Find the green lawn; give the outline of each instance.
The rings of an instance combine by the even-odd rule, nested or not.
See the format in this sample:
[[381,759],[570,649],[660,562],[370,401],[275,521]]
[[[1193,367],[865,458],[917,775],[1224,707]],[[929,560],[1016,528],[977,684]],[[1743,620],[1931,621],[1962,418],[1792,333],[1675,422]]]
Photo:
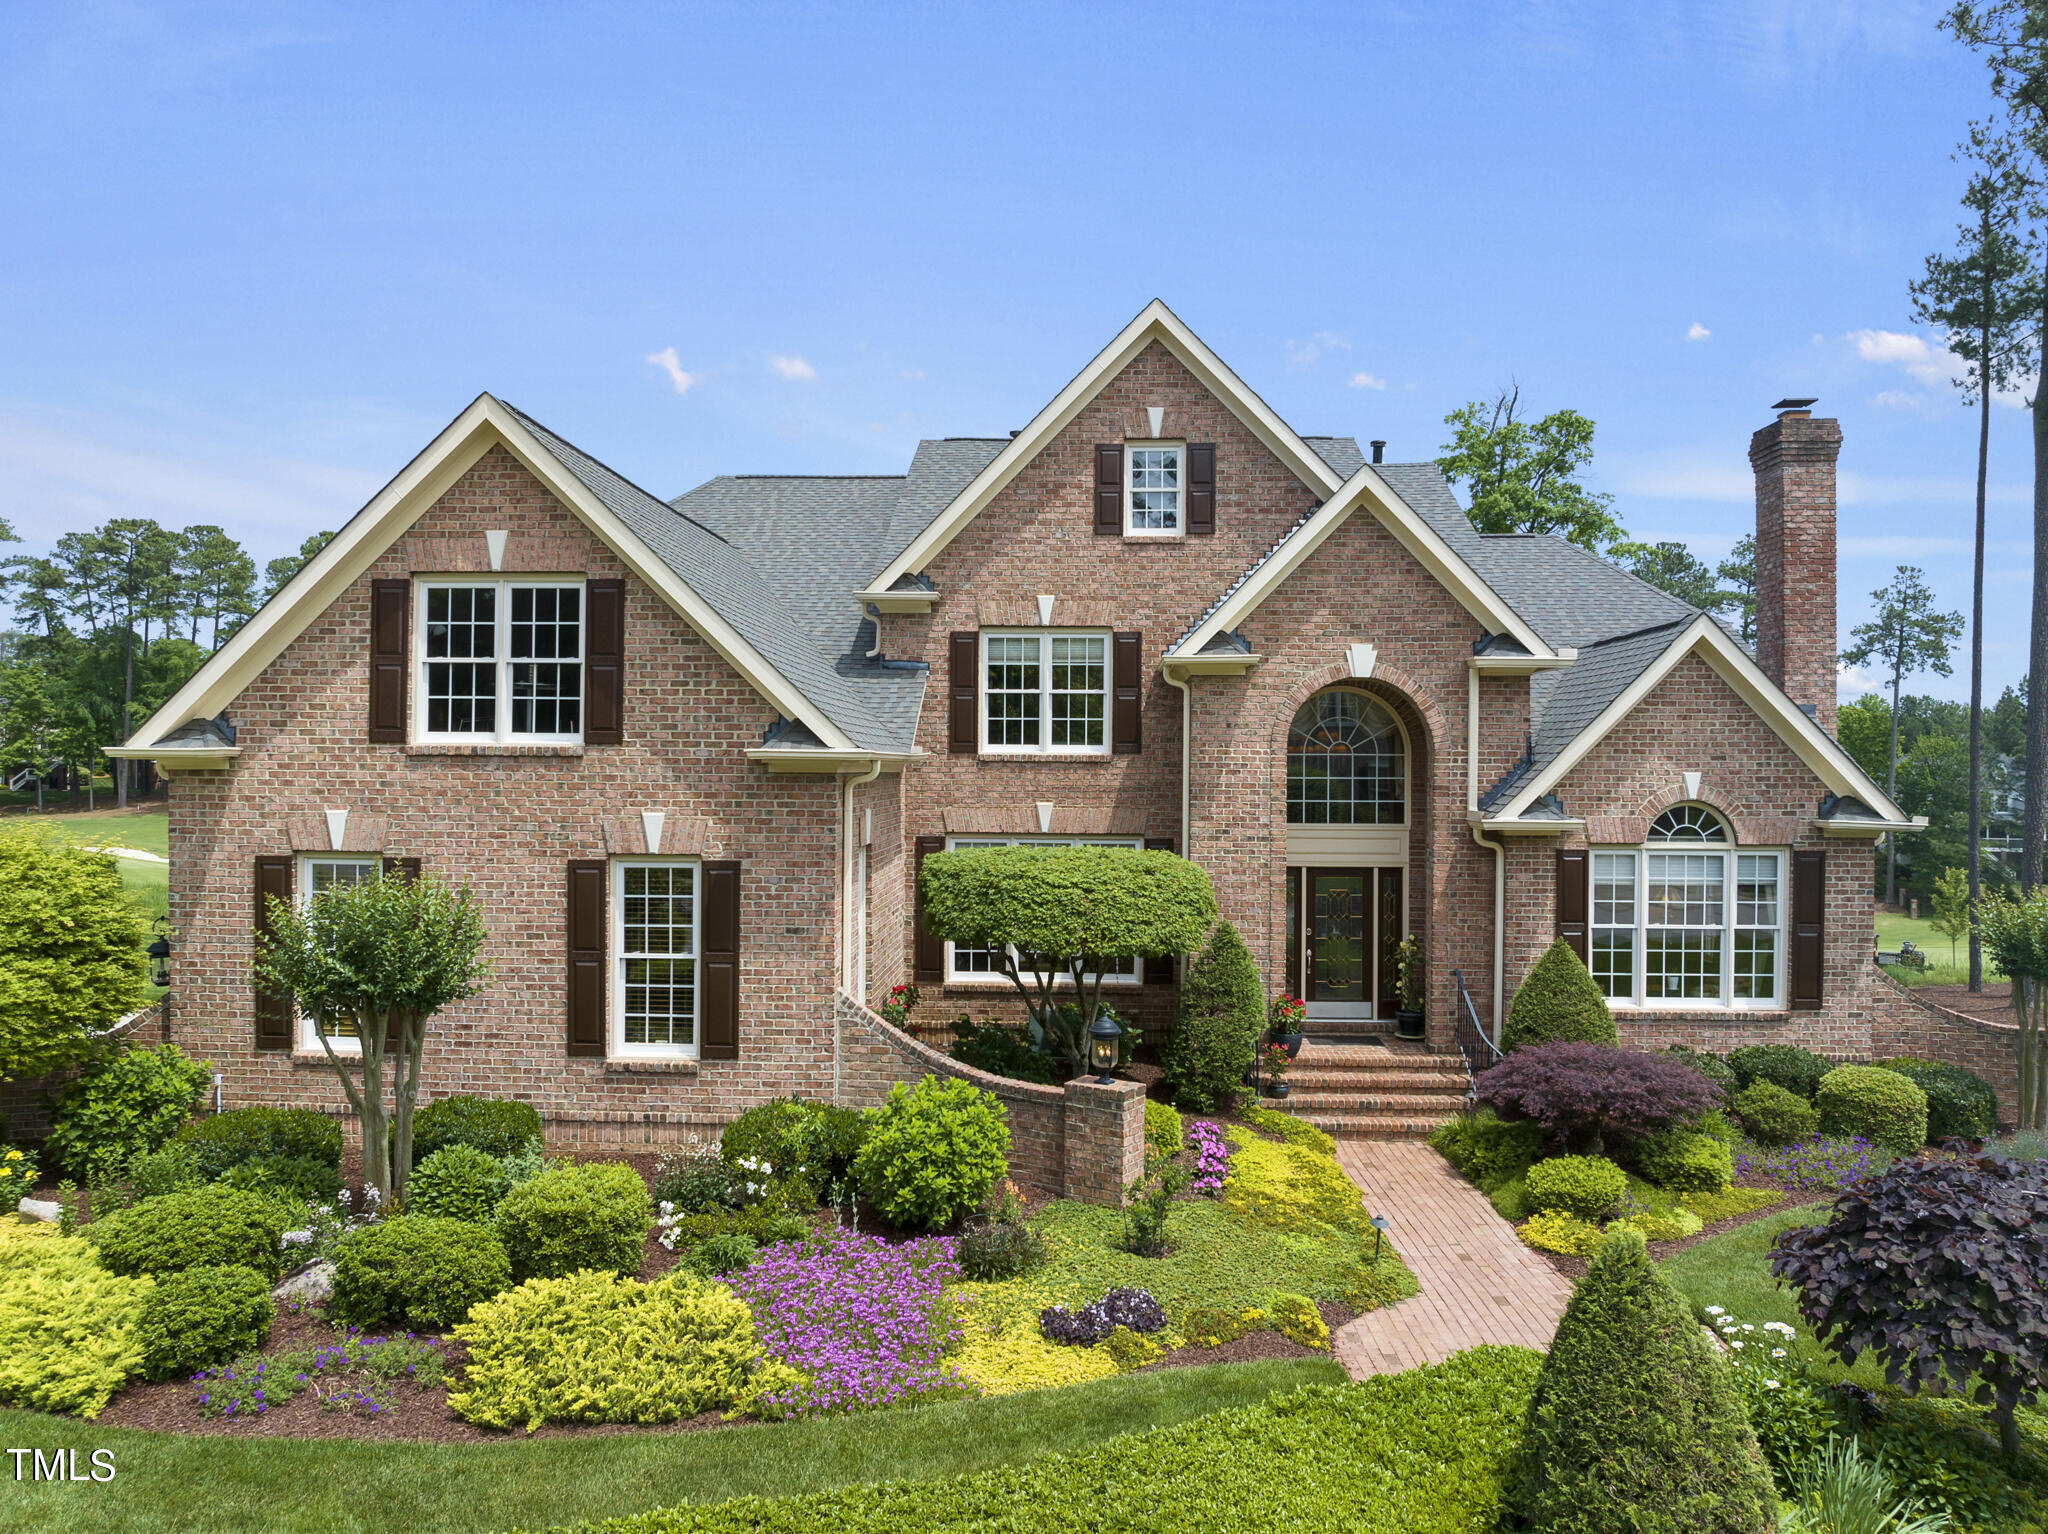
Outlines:
[[540,1527],[749,1494],[779,1496],[889,1479],[929,1479],[982,1470],[1052,1452],[1084,1449],[1116,1434],[1168,1425],[1306,1385],[1342,1383],[1342,1370],[1327,1360],[1287,1360],[1157,1371],[1061,1389],[838,1418],[687,1433],[616,1433],[467,1445],[231,1438],[114,1429],[32,1412],[0,1409],[0,1448],[77,1449],[83,1475],[93,1449],[111,1449],[117,1474],[106,1484],[14,1482],[10,1460],[0,1460],[0,1526],[13,1534],[160,1534],[165,1531],[338,1534],[342,1531],[487,1531]]
[[[1886,951],[1897,950],[1902,940],[1909,940],[1928,955],[1929,965],[1924,972],[1893,971],[1909,984],[1967,984],[1968,952],[1966,940],[1954,943],[1952,962],[1950,939],[1935,930],[1933,921],[1880,912],[1875,919],[1877,948]],[[1988,953],[1985,960],[1985,979],[2002,981],[2005,977],[1991,962]]]

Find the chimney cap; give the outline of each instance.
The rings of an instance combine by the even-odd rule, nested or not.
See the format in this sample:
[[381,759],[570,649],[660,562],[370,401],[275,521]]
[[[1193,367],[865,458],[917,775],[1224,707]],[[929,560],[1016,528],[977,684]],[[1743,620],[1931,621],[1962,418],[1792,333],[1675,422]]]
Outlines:
[[1774,411],[1793,409],[1794,410],[1805,409],[1817,403],[1817,397],[1788,397],[1780,400],[1770,407]]
[[1375,439],[1370,442],[1372,453],[1371,461],[1376,464],[1382,462],[1384,450],[1387,445],[1385,439]]

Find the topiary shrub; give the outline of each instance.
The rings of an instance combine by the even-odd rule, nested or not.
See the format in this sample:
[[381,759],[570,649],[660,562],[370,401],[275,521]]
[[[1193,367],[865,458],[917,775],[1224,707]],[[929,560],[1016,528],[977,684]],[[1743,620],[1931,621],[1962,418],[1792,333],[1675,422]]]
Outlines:
[[1814,1100],[1820,1079],[1834,1068],[1833,1063],[1812,1052],[1796,1046],[1774,1044],[1739,1048],[1728,1053],[1727,1062],[1737,1076],[1738,1088],[1745,1089],[1758,1080],[1769,1081],[1808,1101]]
[[1673,1192],[1718,1193],[1730,1187],[1734,1173],[1732,1148],[1727,1141],[1713,1135],[1676,1126],[1643,1138],[1636,1146],[1636,1165],[1647,1181]]
[[451,1144],[468,1145],[496,1158],[516,1156],[542,1137],[542,1123],[537,1109],[525,1102],[460,1094],[435,1100],[414,1114],[412,1152],[415,1167],[441,1148]]
[[949,1224],[976,1208],[1007,1171],[1006,1155],[1010,1142],[1006,1110],[998,1099],[959,1079],[942,1081],[928,1075],[911,1088],[897,1082],[882,1105],[872,1110],[868,1135],[852,1171],[861,1191],[883,1216],[901,1229],[935,1229]]
[[390,1322],[438,1330],[461,1321],[473,1307],[510,1287],[511,1273],[504,1246],[489,1227],[460,1220],[404,1213],[344,1234],[335,1250],[333,1314],[339,1319],[368,1327]]
[[1529,1045],[1517,1050],[1474,1079],[1477,1099],[1507,1117],[1538,1123],[1550,1144],[1598,1155],[1609,1138],[1628,1142],[1712,1110],[1720,1099],[1719,1090],[1703,1077],[1666,1056],[1597,1044],[1567,1042]]
[[1902,1074],[1921,1088],[1928,1098],[1928,1143],[1939,1144],[1951,1139],[1984,1140],[1996,1132],[1998,1106],[1995,1090],[1982,1078],[1969,1070],[1946,1063],[1908,1057],[1879,1062],[1879,1068]]
[[1243,1078],[1251,1068],[1256,1041],[1265,1023],[1265,1000],[1256,965],[1236,928],[1227,921],[1218,921],[1201,951],[1188,965],[1181,991],[1178,1018],[1161,1054],[1165,1079],[1177,1105],[1199,1113],[1221,1111],[1241,1092]]
[[1684,1045],[1669,1045],[1663,1052],[1694,1070],[1722,1089],[1724,1093],[1732,1097],[1740,1085],[1734,1069],[1718,1055],[1695,1051]]
[[1763,1146],[1782,1147],[1811,1140],[1819,1132],[1819,1113],[1809,1102],[1773,1082],[1759,1079],[1736,1094],[1733,1103],[1734,1111],[1749,1139]]
[[1529,1205],[1540,1211],[1561,1211],[1590,1221],[1602,1218],[1619,1203],[1627,1192],[1627,1175],[1619,1165],[1600,1157],[1562,1156],[1539,1162],[1529,1168],[1526,1178],[1526,1194]]
[[500,1161],[473,1146],[454,1142],[434,1152],[414,1169],[407,1186],[407,1209],[412,1213],[480,1224],[489,1224],[511,1184]]
[[1515,992],[1501,1040],[1502,1050],[1510,1052],[1529,1045],[1557,1042],[1616,1044],[1619,1035],[1609,1006],[1586,967],[1567,941],[1560,938],[1540,957]]
[[606,1162],[555,1166],[511,1190],[499,1205],[495,1222],[517,1283],[533,1277],[557,1277],[587,1269],[630,1275],[640,1270],[647,1236],[653,1225],[653,1212],[646,1185],[629,1164]]
[[1561,1322],[1530,1398],[1519,1457],[1506,1499],[1508,1512],[1530,1530],[1601,1534],[1755,1534],[1774,1527],[1775,1501],[1770,1476],[1727,1367],[1684,1303],[1650,1261],[1641,1233],[1624,1228],[1610,1233],[1594,1252]]
[[308,1156],[264,1156],[245,1161],[229,1169],[220,1179],[223,1185],[262,1194],[294,1206],[333,1204],[341,1189],[340,1171],[323,1160]]
[[771,1167],[774,1180],[799,1179],[821,1194],[844,1182],[867,1134],[865,1122],[860,1112],[790,1095],[749,1108],[724,1129],[719,1142],[720,1155],[728,1167],[738,1168],[748,1159]]
[[219,1179],[235,1167],[254,1160],[274,1158],[303,1158],[339,1170],[344,1140],[340,1124],[328,1115],[311,1109],[250,1106],[231,1110],[189,1123],[179,1134],[178,1141],[190,1151],[201,1174],[209,1180]]
[[281,1240],[287,1213],[273,1198],[214,1184],[152,1198],[94,1221],[83,1231],[110,1272],[126,1275],[170,1273],[203,1266],[246,1266],[274,1280],[282,1268]]
[[1899,1073],[1875,1067],[1840,1066],[1822,1077],[1816,1097],[1822,1135],[1842,1137],[1860,1137],[1902,1156],[1915,1154],[1927,1141],[1928,1097],[1917,1084]]
[[199,1091],[212,1079],[209,1065],[187,1058],[175,1045],[165,1044],[153,1050],[130,1049],[92,1063],[57,1094],[44,1155],[70,1176],[87,1185],[99,1185],[119,1178],[136,1158],[160,1149],[188,1120]]
[[144,1373],[155,1380],[190,1374],[258,1350],[267,1339],[273,1315],[270,1281],[264,1274],[243,1266],[200,1266],[158,1277],[143,1304],[138,1331],[144,1352]]

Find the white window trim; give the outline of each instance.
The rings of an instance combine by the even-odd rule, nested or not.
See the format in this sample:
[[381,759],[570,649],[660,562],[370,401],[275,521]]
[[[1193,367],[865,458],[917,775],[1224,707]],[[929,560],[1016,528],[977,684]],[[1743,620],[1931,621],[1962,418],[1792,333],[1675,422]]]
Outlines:
[[[315,863],[367,864],[373,869],[373,877],[383,877],[383,861],[381,853],[301,853],[294,856],[293,877],[294,904],[302,907],[311,899],[313,871]],[[312,1018],[294,1006],[296,1052],[318,1054],[324,1057],[326,1052]],[[333,1035],[328,1041],[336,1055],[359,1056],[361,1052],[360,1038],[348,1035]]]
[[[415,744],[496,744],[575,745],[584,741],[580,722],[587,717],[588,693],[589,608],[586,579],[581,575],[526,575],[486,578],[473,575],[413,576],[412,669],[408,690],[412,726],[411,737]],[[496,729],[492,732],[433,732],[427,728],[427,608],[429,588],[493,589],[497,592],[495,625]],[[569,587],[578,590],[579,678],[579,730],[569,734],[514,733],[511,726],[513,716],[510,659],[512,592],[517,589],[557,589]]]
[[[1321,836],[1350,835],[1360,833],[1403,831],[1410,829],[1413,812],[1415,747],[1400,714],[1381,697],[1360,687],[1347,687],[1340,684],[1320,689],[1297,705],[1294,716],[1290,714],[1288,732],[1282,744],[1283,804],[1283,822],[1288,835]],[[1398,821],[1300,822],[1284,818],[1291,813],[1291,803],[1287,801],[1287,778],[1292,756],[1290,749],[1294,717],[1324,692],[1349,692],[1372,702],[1386,712],[1393,723],[1402,745],[1402,816]]]
[[[1589,948],[1602,925],[1593,919],[1598,883],[1595,858],[1602,854],[1627,854],[1635,858],[1634,915],[1630,995],[1607,998],[1611,1009],[1647,1014],[1713,1011],[1786,1011],[1791,1006],[1787,996],[1790,852],[1788,848],[1739,846],[1731,835],[1720,841],[1659,841],[1630,845],[1602,845],[1589,847],[1587,940]],[[1707,855],[1722,858],[1723,919],[1721,925],[1720,995],[1712,998],[1651,998],[1647,996],[1647,961],[1649,857],[1660,854]],[[1774,929],[1738,926],[1737,919],[1740,857],[1771,857],[1777,865],[1778,919]],[[1734,996],[1735,935],[1738,931],[1775,930],[1773,996],[1769,998],[1738,998]]]
[[[612,859],[608,872],[607,907],[607,1052],[610,1059],[699,1060],[703,1019],[702,960],[703,875],[701,859],[690,857],[633,856]],[[697,965],[693,989],[692,1042],[688,1044],[628,1044],[624,1037],[626,989],[623,932],[625,873],[630,867],[687,867],[694,870],[692,908],[691,951],[687,956]]]
[[[1189,485],[1188,477],[1187,444],[1181,439],[1128,440],[1124,445],[1123,490],[1123,533],[1126,538],[1159,539],[1180,539],[1186,536]],[[1132,454],[1137,450],[1171,449],[1178,452],[1175,527],[1168,529],[1142,528],[1133,524]]]
[[[945,850],[978,849],[1012,846],[1099,846],[1142,851],[1145,841],[1140,837],[962,835],[946,837]],[[944,942],[943,983],[947,986],[988,986],[1010,991],[1014,989],[1008,977],[998,972],[956,971],[953,941]],[[1101,980],[1105,987],[1135,986],[1143,984],[1144,960],[1136,959],[1129,975],[1106,974]],[[1072,975],[1064,972],[1054,977],[1054,986],[1073,987]]]
[[[1112,630],[1089,628],[999,628],[982,630],[979,635],[977,687],[978,707],[978,754],[990,756],[1025,757],[1106,757],[1112,753],[1115,687],[1115,643]],[[1053,745],[1048,741],[1052,730],[1052,665],[1049,644],[1055,638],[1099,638],[1103,641],[1102,742],[1099,746]],[[991,640],[1029,639],[1039,643],[1039,745],[995,745],[989,743],[989,644]]]

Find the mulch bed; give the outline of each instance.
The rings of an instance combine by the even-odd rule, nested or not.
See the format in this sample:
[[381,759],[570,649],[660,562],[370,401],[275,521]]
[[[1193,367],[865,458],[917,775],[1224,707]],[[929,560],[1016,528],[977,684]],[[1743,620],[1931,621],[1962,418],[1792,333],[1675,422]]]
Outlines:
[[[1154,1372],[1166,1369],[1269,1359],[1330,1358],[1330,1349],[1310,1349],[1294,1342],[1277,1332],[1262,1329],[1217,1347],[1186,1346],[1169,1352],[1157,1362],[1134,1372]],[[1322,1302],[1316,1305],[1332,1335],[1361,1313],[1339,1302]]]
[[[1647,1243],[1653,1260],[1661,1261],[1700,1243],[1755,1221],[1780,1214],[1789,1209],[1834,1200],[1835,1190],[1787,1189],[1769,1179],[1751,1175],[1737,1177],[1735,1186],[1770,1189],[1785,1194],[1780,1202],[1761,1210],[1720,1220],[1706,1226],[1698,1234],[1678,1240]],[[1575,1281],[1584,1277],[1589,1269],[1587,1259],[1533,1248],[1559,1272]]]

